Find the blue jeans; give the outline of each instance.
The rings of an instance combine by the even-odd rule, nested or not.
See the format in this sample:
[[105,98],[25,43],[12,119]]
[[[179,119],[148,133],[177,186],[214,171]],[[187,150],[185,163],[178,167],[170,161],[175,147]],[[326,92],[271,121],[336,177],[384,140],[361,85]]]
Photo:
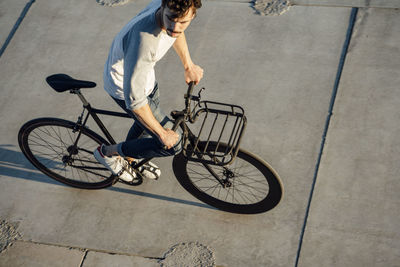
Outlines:
[[[118,153],[124,157],[131,157],[136,159],[158,157],[162,157],[174,155],[178,153],[182,150],[182,132],[181,128],[176,131],[179,135],[178,142],[170,149],[166,150],[163,143],[149,130],[138,120],[132,111],[126,108],[125,101],[123,100],[113,98],[121,108],[131,116],[135,120],[127,135],[125,142],[119,143],[118,146]],[[157,82],[152,92],[148,97],[148,103],[153,114],[157,121],[165,128],[172,129],[174,122],[167,116],[162,111],[159,106],[159,94],[158,85]]]

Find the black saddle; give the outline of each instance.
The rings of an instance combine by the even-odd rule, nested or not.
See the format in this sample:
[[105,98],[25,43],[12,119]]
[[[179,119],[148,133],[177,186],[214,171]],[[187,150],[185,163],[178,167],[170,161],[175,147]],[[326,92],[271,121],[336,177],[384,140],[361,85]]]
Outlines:
[[62,92],[73,89],[90,88],[96,87],[96,83],[89,81],[77,80],[65,74],[55,74],[46,78],[47,83],[55,90],[58,92]]

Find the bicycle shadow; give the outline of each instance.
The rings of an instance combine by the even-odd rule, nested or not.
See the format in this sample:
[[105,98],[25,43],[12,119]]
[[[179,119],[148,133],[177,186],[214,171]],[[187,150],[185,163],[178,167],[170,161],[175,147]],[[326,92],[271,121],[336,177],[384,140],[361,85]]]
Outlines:
[[46,183],[58,185],[63,185],[56,181],[48,178],[47,176],[38,171],[35,167],[31,165],[21,152],[18,152],[10,149],[17,147],[13,145],[0,145],[0,176],[6,176],[13,177],[28,180],[33,180],[33,181]]
[[[39,171],[29,162],[21,152],[13,150],[11,149],[18,149],[15,145],[5,144],[0,144],[0,176],[7,176],[27,180],[38,182],[45,183],[67,187],[70,187],[50,178]],[[210,209],[215,210],[215,208],[206,204],[171,197],[139,191],[127,188],[115,187],[109,187],[104,190],[109,190],[117,192],[131,194],[143,197],[153,198],[154,199],[176,203]]]

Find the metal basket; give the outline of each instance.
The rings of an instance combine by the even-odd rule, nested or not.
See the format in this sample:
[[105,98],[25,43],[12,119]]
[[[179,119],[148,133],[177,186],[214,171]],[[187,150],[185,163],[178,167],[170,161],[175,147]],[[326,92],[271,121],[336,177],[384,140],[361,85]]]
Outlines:
[[195,108],[191,129],[197,138],[191,145],[187,139],[183,149],[183,153],[189,160],[202,162],[203,163],[223,166],[232,163],[238,152],[240,143],[246,124],[246,119],[243,108],[239,106],[211,101],[200,101],[197,106],[197,111]]

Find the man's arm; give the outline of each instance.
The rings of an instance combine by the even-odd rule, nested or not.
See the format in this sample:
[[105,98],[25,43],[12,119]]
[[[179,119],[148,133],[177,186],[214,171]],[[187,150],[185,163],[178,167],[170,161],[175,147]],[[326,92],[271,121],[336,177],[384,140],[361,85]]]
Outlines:
[[[168,149],[178,142],[179,135],[173,131],[169,129],[163,128],[160,124],[154,117],[152,113],[148,104],[147,104],[137,109],[132,110],[134,113],[144,126],[153,132]],[[185,70],[185,79],[187,83],[193,81],[197,84],[203,76],[203,69],[192,62],[184,33],[182,33],[177,39],[174,43],[174,48],[181,60]]]
[[186,83],[193,81],[197,84],[199,83],[203,76],[203,69],[199,66],[194,64],[191,59],[187,44],[186,39],[184,32],[179,35],[179,36],[174,43],[173,47],[180,58],[184,67],[185,71],[185,79]]
[[159,122],[155,118],[150,108],[143,88],[146,84],[146,77],[148,72],[152,70],[151,59],[146,57],[151,53],[145,50],[147,46],[138,46],[141,40],[139,34],[128,39],[125,44],[124,73],[124,95],[127,108],[133,111],[139,121],[148,129],[157,136],[162,143],[169,149],[178,141],[179,135],[171,130],[163,128]]
[[170,129],[166,128],[163,128],[160,123],[156,120],[148,104],[147,104],[137,109],[132,110],[136,116],[139,120],[144,126],[155,134],[165,146],[169,149],[178,142],[179,136],[179,135]]

